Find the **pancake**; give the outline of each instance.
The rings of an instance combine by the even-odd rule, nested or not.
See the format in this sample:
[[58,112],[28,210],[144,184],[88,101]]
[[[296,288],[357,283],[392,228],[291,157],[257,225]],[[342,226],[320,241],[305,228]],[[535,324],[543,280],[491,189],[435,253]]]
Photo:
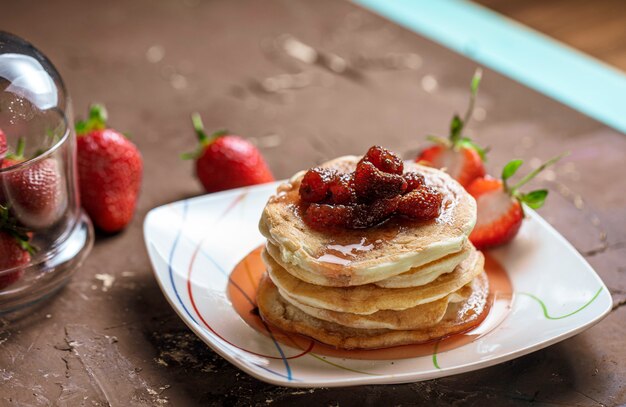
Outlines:
[[466,285],[455,292],[439,300],[420,305],[400,311],[386,310],[378,311],[372,314],[365,315],[337,312],[308,306],[299,302],[283,292],[279,291],[282,298],[292,305],[310,316],[326,321],[333,322],[343,326],[364,329],[379,329],[402,330],[423,329],[439,323],[445,315],[449,303],[462,302],[471,295],[472,289],[470,285]]
[[281,297],[277,288],[266,274],[260,282],[257,299],[261,317],[269,323],[283,330],[308,336],[323,343],[343,349],[373,349],[427,342],[468,330],[482,321],[488,312],[488,281],[485,273],[481,273],[472,282],[472,293],[468,299],[462,302],[450,305],[441,321],[435,325],[424,329],[410,330],[366,329],[353,328],[322,320],[311,316],[290,304]]
[[473,249],[470,255],[451,272],[438,277],[435,281],[423,286],[404,288],[382,288],[373,284],[351,287],[322,287],[305,282],[294,277],[282,267],[264,250],[262,256],[267,267],[267,271],[274,284],[282,291],[299,302],[312,307],[326,309],[334,311],[365,315],[374,313],[381,310],[402,310],[443,298],[467,284],[484,270],[484,258],[482,253]]
[[[372,228],[357,230],[340,230],[327,233],[309,228],[298,214],[300,210],[298,188],[305,172],[298,173],[288,182],[279,186],[276,195],[270,198],[263,211],[259,225],[260,232],[279,250],[276,256],[282,264],[324,277],[315,283],[326,282],[327,285],[340,286],[362,285],[390,278],[454,253],[461,251],[476,221],[476,202],[456,181],[442,171],[407,161],[404,171],[416,171],[424,175],[426,184],[436,187],[444,196],[441,215],[437,219],[429,221],[413,221],[394,219]],[[353,171],[360,158],[353,156],[344,156],[322,165],[343,172]]]
[[[447,273],[452,272],[459,263],[469,256],[473,247],[470,242],[466,241],[461,251],[450,254],[444,257],[414,268],[402,274],[379,281],[373,282],[378,286],[388,288],[394,288],[413,287],[427,284],[433,281],[441,275]],[[341,287],[350,286],[337,279],[330,279],[326,276],[313,273],[293,265],[282,262],[279,249],[274,245],[268,241],[266,245],[266,249],[269,255],[281,266],[296,278],[315,285],[334,287]]]
[[385,288],[394,288],[415,287],[425,285],[435,280],[441,275],[452,272],[459,264],[469,256],[474,249],[471,243],[468,240],[460,252],[454,253],[420,267],[414,268],[402,274],[380,281],[373,283],[378,286]]

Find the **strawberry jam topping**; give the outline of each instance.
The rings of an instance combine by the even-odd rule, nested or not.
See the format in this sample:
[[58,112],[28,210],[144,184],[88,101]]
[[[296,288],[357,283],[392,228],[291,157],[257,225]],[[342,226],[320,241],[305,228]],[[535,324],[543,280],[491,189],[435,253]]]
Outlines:
[[443,198],[442,194],[431,186],[427,186],[423,175],[415,172],[404,172],[404,162],[394,153],[380,146],[372,146],[358,163],[355,171],[351,173],[339,173],[334,170],[319,167],[308,170],[301,182],[299,192],[303,208],[303,217],[306,223],[315,228],[339,228],[356,229],[372,227],[384,222],[394,216],[400,216],[415,220],[429,220],[437,218],[440,214]]

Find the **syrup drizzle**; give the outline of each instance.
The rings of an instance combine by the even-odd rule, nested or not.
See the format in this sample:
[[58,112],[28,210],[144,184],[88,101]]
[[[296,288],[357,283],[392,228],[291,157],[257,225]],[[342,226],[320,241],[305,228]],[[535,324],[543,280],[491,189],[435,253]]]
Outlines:
[[[315,341],[302,335],[285,332],[273,326],[268,326],[274,338],[283,344],[303,350],[309,349],[313,354],[342,358],[372,360],[399,359],[433,355],[434,351],[441,353],[470,343],[487,334],[500,325],[510,311],[513,298],[513,291],[510,279],[501,264],[485,252],[485,268],[489,281],[490,288],[486,306],[489,310],[470,330],[435,341],[421,344],[397,346],[383,349],[367,350],[348,350],[338,349]],[[258,284],[266,269],[261,258],[262,245],[250,253],[233,269],[227,289],[229,297],[235,310],[247,324],[264,335],[268,335],[266,328],[267,324],[261,320],[256,303],[250,303],[249,298],[255,301]],[[352,247],[348,253],[352,254]]]
[[343,244],[337,243],[327,245],[323,253],[317,259],[324,262],[346,266],[356,259],[359,254],[373,250],[376,246],[375,242],[371,242],[366,238],[362,236],[360,242]]

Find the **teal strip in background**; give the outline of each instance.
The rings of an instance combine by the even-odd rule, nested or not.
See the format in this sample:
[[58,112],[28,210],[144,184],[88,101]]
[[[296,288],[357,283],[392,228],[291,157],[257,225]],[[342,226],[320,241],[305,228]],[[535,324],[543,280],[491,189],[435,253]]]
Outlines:
[[354,0],[352,1],[484,65],[557,100],[626,134],[626,74],[574,49],[474,3],[462,0]]

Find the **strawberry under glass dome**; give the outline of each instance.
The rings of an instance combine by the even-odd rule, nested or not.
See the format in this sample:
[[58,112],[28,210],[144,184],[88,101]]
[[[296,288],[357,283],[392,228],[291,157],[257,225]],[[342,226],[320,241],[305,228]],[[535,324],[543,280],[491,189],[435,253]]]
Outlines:
[[90,251],[93,240],[93,230],[89,220],[80,209],[77,186],[75,137],[71,105],[61,77],[50,61],[30,43],[9,33],[0,32],[0,313],[9,312],[33,303],[53,292],[65,283]]

